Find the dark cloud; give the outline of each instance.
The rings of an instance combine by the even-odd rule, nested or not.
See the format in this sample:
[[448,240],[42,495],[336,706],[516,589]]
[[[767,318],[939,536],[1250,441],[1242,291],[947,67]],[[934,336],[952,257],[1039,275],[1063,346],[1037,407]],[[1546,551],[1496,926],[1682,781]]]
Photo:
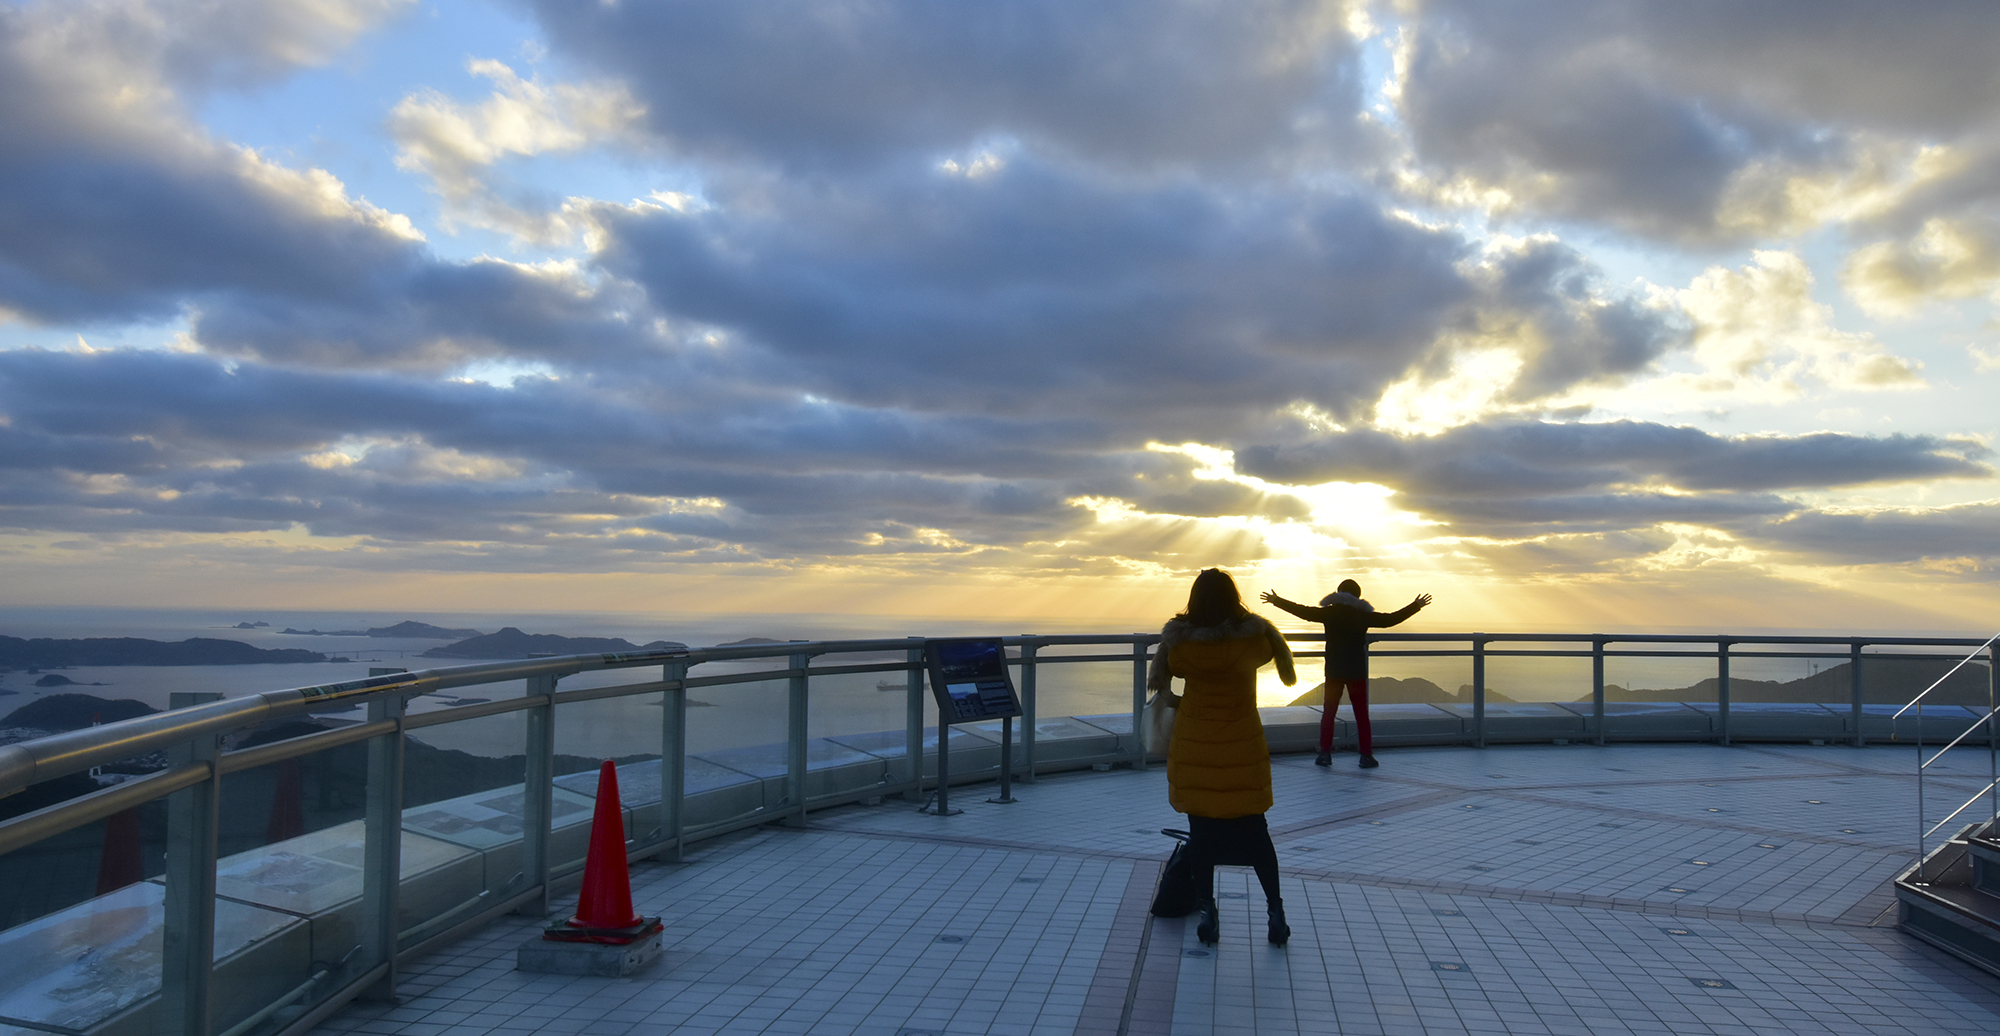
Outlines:
[[1759,546],[1824,563],[1868,565],[1932,561],[1969,561],[1991,574],[2000,555],[2000,502],[1988,502],[1931,508],[1885,509],[1862,511],[1813,511],[1747,527],[1741,535]]
[[1521,343],[1531,362],[1519,391],[1532,399],[1577,383],[1639,370],[1681,339],[1668,316],[1600,293],[1588,263],[1571,249],[1536,243],[1470,273],[1461,236],[1394,218],[1358,196],[1314,193],[1222,195],[1188,184],[1139,189],[1086,179],[1024,159],[976,180],[926,171],[839,188],[814,180],[697,212],[600,209],[608,240],[601,262],[613,275],[642,286],[658,311],[726,330],[735,344],[769,352],[758,376],[786,379],[807,391],[868,406],[1043,415],[1080,413],[1145,424],[1156,437],[1223,437],[1278,401],[1305,400],[1337,414],[1357,414],[1413,366],[1434,358],[1439,335],[1448,330],[1487,330]]
[[1255,446],[1237,450],[1240,471],[1294,483],[1369,480],[1458,496],[1535,494],[1554,490],[1577,491],[1657,484],[1679,490],[1763,491],[1991,477],[1995,470],[1982,459],[1992,451],[1975,441],[1900,434],[1878,437],[1831,432],[1794,436],[1720,436],[1691,427],[1628,421],[1594,423],[1504,421],[1461,426],[1433,437],[1404,437],[1373,431],[1353,431],[1294,446]]
[[1427,0],[1409,25],[1413,42],[1402,106],[1420,161],[1441,176],[1467,176],[1505,188],[1532,211],[1609,223],[1674,240],[1731,237],[1750,232],[1724,213],[1733,177],[1761,162],[1832,175],[1857,167],[1859,134],[1872,133],[1913,144],[1975,133],[1990,124],[2000,93],[2000,76],[1987,56],[2000,41],[2000,20],[1979,0],[1895,6],[1852,0],[1688,5],[1626,0],[1544,0],[1498,5],[1468,0]]
[[1186,163],[1236,165],[1253,162],[1305,134],[1346,138],[1357,103],[1353,43],[1341,26],[1338,7],[1310,0],[1251,0],[1241,3],[1122,0],[1083,4],[1046,0],[990,5],[873,2],[803,7],[774,0],[719,4],[688,0],[643,4],[585,4],[540,0],[533,5],[556,53],[597,71],[621,73],[647,106],[651,130],[678,152],[795,167],[866,164],[909,155],[954,153],[997,138],[1134,166]]

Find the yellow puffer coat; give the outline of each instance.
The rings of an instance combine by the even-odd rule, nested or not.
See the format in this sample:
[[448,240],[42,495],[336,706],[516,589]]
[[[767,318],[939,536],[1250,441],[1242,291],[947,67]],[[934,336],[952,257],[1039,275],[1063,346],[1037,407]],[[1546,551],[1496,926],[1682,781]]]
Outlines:
[[1260,616],[1249,615],[1216,627],[1192,627],[1179,619],[1167,623],[1149,683],[1164,689],[1170,676],[1186,680],[1168,752],[1169,801],[1177,812],[1198,816],[1224,819],[1266,813],[1273,803],[1269,753],[1256,703],[1255,673],[1263,664],[1275,661],[1286,685],[1296,682],[1291,654],[1278,630]]

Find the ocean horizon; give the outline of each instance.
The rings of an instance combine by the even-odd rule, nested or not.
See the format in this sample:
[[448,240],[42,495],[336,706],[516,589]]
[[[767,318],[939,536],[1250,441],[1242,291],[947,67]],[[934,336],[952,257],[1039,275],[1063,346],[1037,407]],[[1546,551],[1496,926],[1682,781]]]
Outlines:
[[[0,606],[0,635],[27,638],[137,637],[168,642],[203,637],[240,641],[258,648],[304,648],[347,661],[216,666],[80,666],[59,671],[72,685],[38,688],[28,672],[0,672],[0,718],[41,697],[64,692],[134,700],[162,710],[176,691],[212,691],[228,697],[357,679],[377,668],[431,669],[466,664],[466,660],[423,658],[423,652],[450,641],[286,634],[283,629],[366,630],[409,620],[490,633],[510,625],[529,633],[623,638],[635,644],[667,639],[699,648],[754,638],[778,640],[900,639],[904,637],[1137,632],[1148,627],[1132,621],[1013,623],[931,617],[807,614],[648,615],[608,612],[507,613],[210,608],[188,609]],[[702,707],[690,709],[690,742],[697,751],[784,740],[784,681],[696,689]],[[901,687],[900,673],[815,676],[811,735],[818,737],[899,729],[904,721],[905,695],[880,690]],[[558,712],[561,749],[591,756],[657,752],[658,704],[631,698],[564,705]],[[1126,712],[1131,708],[1131,665],[1123,661],[1042,666],[1037,713],[1044,718]],[[1486,684],[1492,692],[1520,701],[1573,701],[1590,695],[1590,658],[1489,657]],[[1606,682],[1629,688],[1689,688],[1716,674],[1714,658],[1611,658],[1607,659]],[[518,745],[518,717],[499,717],[427,729],[422,736],[433,743],[488,754]],[[1469,658],[1377,655],[1375,678],[1426,679],[1449,693],[1471,681]],[[1733,678],[1782,682],[1799,679],[1846,660],[1844,649],[1811,658],[1731,658]],[[1319,659],[1300,659],[1297,685],[1287,688],[1268,666],[1260,675],[1259,704],[1282,706],[1321,682]],[[1913,634],[1810,630],[1580,630],[1554,632],[1840,636]],[[518,693],[519,682],[425,696],[412,704],[415,711],[449,708],[469,697]],[[642,679],[631,670],[580,674],[564,681],[564,688],[600,686]],[[710,663],[699,672],[748,671],[761,663]],[[1288,630],[1317,631],[1300,623],[1283,623]],[[237,623],[268,623],[247,630]]]

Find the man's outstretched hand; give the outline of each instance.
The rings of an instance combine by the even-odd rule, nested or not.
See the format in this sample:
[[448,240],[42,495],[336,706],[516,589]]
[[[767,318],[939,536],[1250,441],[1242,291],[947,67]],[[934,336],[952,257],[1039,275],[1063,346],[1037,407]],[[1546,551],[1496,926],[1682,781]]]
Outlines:
[[1428,606],[1432,601],[1432,595],[1426,593],[1418,595],[1413,602],[1418,610]]
[[1281,599],[1274,591],[1267,590],[1260,593],[1260,600],[1265,603],[1270,604],[1277,604]]

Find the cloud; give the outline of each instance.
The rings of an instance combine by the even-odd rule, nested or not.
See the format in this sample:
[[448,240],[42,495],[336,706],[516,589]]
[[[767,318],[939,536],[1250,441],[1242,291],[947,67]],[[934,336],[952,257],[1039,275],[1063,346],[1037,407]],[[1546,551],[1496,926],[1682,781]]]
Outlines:
[[469,61],[467,70],[494,83],[493,94],[477,105],[462,105],[433,90],[405,97],[390,113],[388,129],[398,144],[397,167],[424,176],[444,201],[446,221],[504,230],[526,241],[542,244],[565,244],[584,228],[558,206],[552,207],[546,200],[509,197],[521,193],[494,182],[494,166],[504,160],[548,153],[563,153],[627,141],[644,110],[621,83],[544,83],[537,79],[523,79],[509,66],[490,59]]
[[1745,528],[1745,537],[1768,548],[1795,554],[1819,563],[1874,565],[1920,562],[1966,563],[1972,570],[1993,573],[2000,558],[2000,539],[1992,534],[2000,525],[2000,501],[1989,500],[1948,506],[1809,511]]
[[1916,363],[1889,353],[1872,334],[1840,331],[1832,325],[1832,308],[1812,298],[1813,277],[1801,258],[1790,252],[1758,251],[1753,264],[1734,271],[1713,267],[1676,295],[1693,323],[1693,357],[1704,370],[1683,384],[1696,391],[1778,399],[1798,395],[1809,381],[1840,389],[1912,388],[1922,384]]
[[403,218],[350,196],[330,173],[283,168],[248,150],[213,141],[189,122],[176,89],[185,82],[273,75],[289,63],[322,59],[322,49],[299,42],[324,30],[330,39],[361,28],[386,5],[329,3],[278,13],[251,10],[273,5],[212,3],[157,7],[136,3],[9,7],[0,17],[0,129],[0,195],[0,307],[30,321],[90,323],[171,318],[192,302],[228,295],[327,297],[409,261],[421,235]]
[[1791,514],[1803,505],[1776,495],[1782,491],[1992,477],[1987,448],[1973,441],[1917,436],[1874,437],[1830,432],[1799,436],[1720,436],[1697,429],[1630,421],[1587,423],[1508,421],[1465,426],[1435,436],[1403,437],[1360,429],[1292,444],[1243,447],[1235,452],[1239,472],[1298,486],[1333,481],[1378,483],[1398,490],[1397,504],[1440,522],[1457,535],[1520,537],[1567,528],[1643,529],[1660,522],[1735,524],[1747,517]]
[[1906,240],[1875,242],[1852,252],[1841,274],[1843,288],[1867,313],[1883,316],[1902,316],[1930,301],[1968,298],[1992,293],[2000,284],[2000,226],[1991,219],[1949,219],[1941,217],[1928,220],[1919,232]]
[[1686,7],[1629,0],[1549,0],[1498,7],[1469,0],[1434,0],[1408,9],[1393,96],[1412,145],[1410,184],[1431,195],[1482,198],[1503,213],[1588,221],[1671,241],[1730,241],[1807,229],[1819,220],[1879,213],[1901,192],[1926,189],[1924,145],[1963,139],[1969,143],[1990,129],[2000,78],[1980,55],[2000,41],[2000,28],[1976,0],[1895,9],[1853,0]]
[[1358,95],[1353,81],[1355,50],[1343,2],[1268,0],[1222,5],[1189,0],[1155,3],[1119,0],[1079,5],[1052,0],[972,7],[890,2],[803,8],[769,0],[718,5],[689,0],[663,3],[581,5],[554,0],[534,5],[554,54],[623,74],[647,110],[651,130],[675,151],[712,160],[802,168],[851,167],[914,154],[948,155],[989,137],[1016,138],[1036,148],[1137,168],[1186,164],[1237,168],[1295,150],[1300,143],[1351,140]]

